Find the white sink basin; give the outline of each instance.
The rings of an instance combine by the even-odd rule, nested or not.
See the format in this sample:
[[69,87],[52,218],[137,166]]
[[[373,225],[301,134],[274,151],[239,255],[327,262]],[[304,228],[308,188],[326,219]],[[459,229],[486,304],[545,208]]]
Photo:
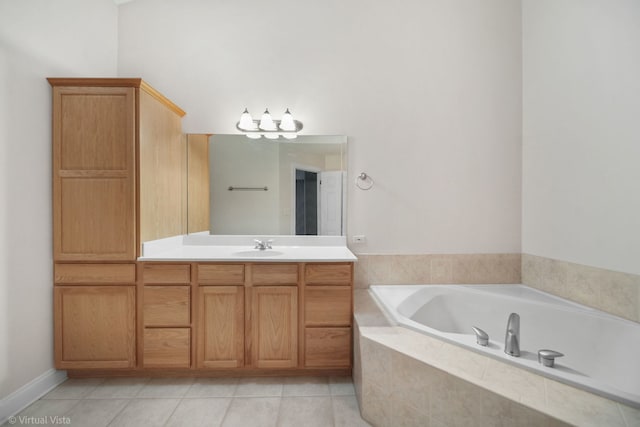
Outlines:
[[232,253],[233,256],[242,257],[273,257],[283,255],[283,252],[275,250],[260,250],[256,249],[256,250],[241,251]]

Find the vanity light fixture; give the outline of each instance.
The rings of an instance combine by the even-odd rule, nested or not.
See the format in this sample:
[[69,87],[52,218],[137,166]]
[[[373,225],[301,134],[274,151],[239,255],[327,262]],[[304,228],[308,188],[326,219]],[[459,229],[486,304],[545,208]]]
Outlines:
[[285,112],[281,121],[273,119],[267,108],[259,121],[253,119],[247,108],[242,112],[240,119],[236,125],[236,128],[244,133],[248,137],[252,139],[258,139],[263,136],[268,139],[277,139],[281,137],[288,139],[296,139],[297,133],[304,127],[301,122],[294,119],[288,108]]

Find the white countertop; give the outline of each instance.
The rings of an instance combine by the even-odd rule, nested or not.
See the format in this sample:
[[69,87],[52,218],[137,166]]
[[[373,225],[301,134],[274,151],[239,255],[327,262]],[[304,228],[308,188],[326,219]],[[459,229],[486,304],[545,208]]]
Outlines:
[[[178,236],[143,243],[143,251],[139,261],[218,261],[259,262],[350,262],[357,261],[356,256],[346,247],[346,238],[342,236],[220,236],[201,234]],[[254,248],[253,241],[256,237],[261,240],[273,240],[273,249],[259,250]]]

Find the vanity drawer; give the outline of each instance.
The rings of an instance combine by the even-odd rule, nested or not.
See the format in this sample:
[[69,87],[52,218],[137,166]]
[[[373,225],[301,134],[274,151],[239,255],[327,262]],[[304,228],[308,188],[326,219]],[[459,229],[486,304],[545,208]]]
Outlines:
[[314,286],[305,288],[305,296],[304,300],[305,310],[305,326],[347,326],[351,325],[351,308],[352,304],[351,297],[351,287],[341,286]]
[[253,264],[251,267],[252,284],[257,285],[297,285],[298,281],[298,264]]
[[169,283],[173,284],[184,283],[190,283],[190,265],[162,264],[145,264],[143,268],[143,282],[149,284],[160,284]]
[[349,367],[351,364],[351,328],[347,327],[343,328],[305,328],[305,367]]
[[190,322],[190,286],[144,286],[143,314],[145,326],[189,326]]
[[190,367],[191,355],[190,349],[191,345],[190,334],[190,328],[148,328],[144,330],[144,342],[143,363],[144,367],[165,367],[186,368]]
[[352,268],[351,264],[324,264],[306,264],[305,269],[305,283],[311,285],[315,284],[324,285],[350,285],[352,280],[351,272]]
[[238,284],[244,284],[245,278],[244,264],[198,264],[198,283],[205,284],[219,284],[223,285]]
[[136,264],[54,264],[54,277],[55,283],[66,284],[80,283],[87,284],[105,284],[112,283],[116,284],[131,283],[135,283],[136,279]]

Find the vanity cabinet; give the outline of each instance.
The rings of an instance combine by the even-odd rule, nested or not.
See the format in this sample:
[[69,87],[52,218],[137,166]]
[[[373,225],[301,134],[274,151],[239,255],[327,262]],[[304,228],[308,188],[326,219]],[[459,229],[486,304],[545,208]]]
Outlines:
[[353,267],[351,263],[330,264],[320,263],[310,263],[305,265],[304,344],[304,358],[306,367],[340,367],[351,366],[352,317],[353,293],[352,287]]
[[142,264],[140,269],[142,274],[141,328],[142,368],[190,368],[192,339],[191,268],[189,264]]
[[54,334],[56,367],[60,369],[77,368],[134,368],[136,361],[135,349],[136,337],[136,305],[135,264],[56,264],[54,272],[55,281],[54,292]]
[[298,309],[297,303],[298,281],[298,264],[245,264],[197,264],[199,291],[199,319],[198,366],[211,368],[240,367],[246,366],[252,368],[295,368],[297,364]]
[[[53,109],[52,132],[53,174],[53,255],[56,274],[54,285],[55,363],[57,368],[133,368],[140,357],[136,348],[136,337],[149,343],[148,350],[170,338],[179,345],[182,359],[190,344],[187,330],[137,331],[136,314],[143,297],[137,288],[136,260],[140,253],[141,242],[182,234],[186,227],[186,157],[184,137],[181,130],[181,118],[184,112],[140,79],[48,78],[52,87]],[[152,352],[148,359],[162,365],[175,356],[164,349]]]

